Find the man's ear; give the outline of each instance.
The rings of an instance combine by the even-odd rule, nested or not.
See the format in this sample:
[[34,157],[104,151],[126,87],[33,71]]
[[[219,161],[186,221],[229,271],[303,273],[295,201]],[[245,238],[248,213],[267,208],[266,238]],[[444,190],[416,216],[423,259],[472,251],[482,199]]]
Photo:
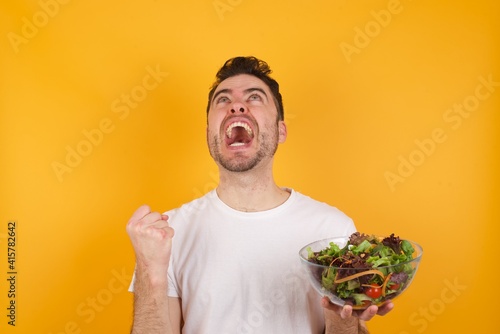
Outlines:
[[278,142],[280,143],[284,143],[286,139],[287,135],[287,129],[286,125],[284,121],[279,121],[278,125],[279,135]]

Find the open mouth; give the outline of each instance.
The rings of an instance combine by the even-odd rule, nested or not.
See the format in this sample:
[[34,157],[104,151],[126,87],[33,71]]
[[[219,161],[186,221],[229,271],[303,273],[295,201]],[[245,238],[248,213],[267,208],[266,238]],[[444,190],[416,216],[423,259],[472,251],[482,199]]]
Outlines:
[[238,121],[236,122],[230,123],[226,130],[226,141],[227,145],[232,147],[243,146],[249,143],[253,140],[254,136],[253,131],[249,125],[249,124],[245,122]]

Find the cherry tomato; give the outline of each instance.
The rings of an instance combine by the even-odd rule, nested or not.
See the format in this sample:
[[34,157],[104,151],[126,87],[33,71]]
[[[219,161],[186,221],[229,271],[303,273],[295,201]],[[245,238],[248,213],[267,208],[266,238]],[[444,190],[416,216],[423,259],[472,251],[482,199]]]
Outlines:
[[400,284],[398,283],[394,283],[390,282],[388,285],[388,289],[393,290],[398,290],[400,286]]
[[366,287],[365,293],[367,296],[373,299],[375,299],[379,298],[382,294],[382,289],[378,286],[375,284],[371,284],[371,286],[367,288]]

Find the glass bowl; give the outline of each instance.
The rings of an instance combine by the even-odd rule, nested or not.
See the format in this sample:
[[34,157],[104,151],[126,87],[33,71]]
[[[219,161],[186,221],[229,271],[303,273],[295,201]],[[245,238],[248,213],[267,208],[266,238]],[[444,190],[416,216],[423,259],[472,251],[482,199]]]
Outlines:
[[415,276],[423,253],[422,247],[417,243],[407,240],[402,240],[392,234],[388,237],[361,234],[357,232],[349,236],[324,239],[313,242],[305,246],[300,250],[299,255],[304,268],[313,287],[320,295],[329,297],[332,303],[341,306],[348,304],[352,305],[353,309],[362,310],[372,305],[380,306],[389,300],[393,300],[404,292],[409,287]]

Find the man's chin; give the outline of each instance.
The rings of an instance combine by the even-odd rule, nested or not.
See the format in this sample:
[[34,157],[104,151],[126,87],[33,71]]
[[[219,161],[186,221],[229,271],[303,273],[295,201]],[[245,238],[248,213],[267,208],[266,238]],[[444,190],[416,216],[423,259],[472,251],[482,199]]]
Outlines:
[[218,164],[223,168],[228,171],[233,172],[246,172],[251,170],[259,163],[260,159],[256,158],[251,159],[247,157],[243,157],[236,157],[229,159],[218,159]]

